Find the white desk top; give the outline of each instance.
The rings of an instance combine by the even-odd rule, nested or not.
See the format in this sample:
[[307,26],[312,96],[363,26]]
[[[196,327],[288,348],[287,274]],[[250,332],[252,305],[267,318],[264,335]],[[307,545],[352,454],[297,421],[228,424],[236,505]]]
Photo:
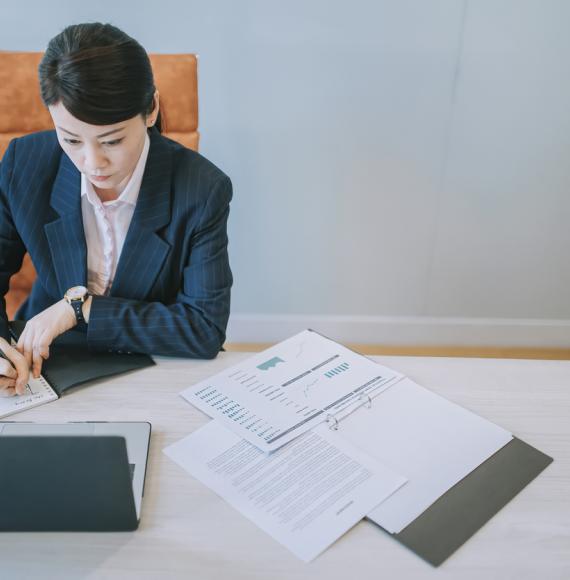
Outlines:
[[421,384],[508,429],[522,439],[555,458],[553,463],[536,479],[439,568],[433,568],[374,525],[363,520],[310,565],[306,565],[166,457],[161,450],[205,423],[208,419],[177,395],[183,388],[238,362],[246,353],[222,353],[214,361],[195,361],[160,358],[156,367],[130,373],[89,387],[79,388],[55,402],[11,417],[20,421],[56,422],[74,420],[151,421],[153,432],[140,530],[130,533],[0,534],[0,578],[80,578],[195,579],[226,578],[250,580],[306,579],[341,580],[441,578],[454,579],[570,579],[570,361],[547,361],[403,357],[372,357],[402,372]]

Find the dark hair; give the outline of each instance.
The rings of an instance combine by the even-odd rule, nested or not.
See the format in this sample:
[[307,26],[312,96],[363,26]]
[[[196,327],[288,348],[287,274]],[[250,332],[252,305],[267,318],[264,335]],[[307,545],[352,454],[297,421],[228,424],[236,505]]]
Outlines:
[[[102,125],[118,123],[141,114],[145,117],[153,111],[155,88],[152,69],[147,53],[138,42],[116,27],[109,24],[95,23],[85,23],[68,26],[50,41],[39,66],[40,89],[42,98],[46,106],[61,103],[74,117],[89,124]],[[161,131],[162,127],[160,112],[154,125]]]

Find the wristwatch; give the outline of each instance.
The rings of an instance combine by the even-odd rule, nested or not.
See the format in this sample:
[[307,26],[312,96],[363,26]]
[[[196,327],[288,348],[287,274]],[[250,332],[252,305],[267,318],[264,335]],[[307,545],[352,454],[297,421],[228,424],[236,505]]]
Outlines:
[[69,289],[68,289],[63,298],[71,305],[74,310],[77,321],[78,324],[85,322],[82,309],[83,304],[89,295],[87,287],[82,286],[75,286]]

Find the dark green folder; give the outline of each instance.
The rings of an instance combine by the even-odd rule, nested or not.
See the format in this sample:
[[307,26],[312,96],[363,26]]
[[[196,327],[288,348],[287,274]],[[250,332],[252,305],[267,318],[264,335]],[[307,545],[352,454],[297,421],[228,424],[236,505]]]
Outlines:
[[516,437],[454,486],[399,533],[391,535],[404,545],[433,565],[438,566],[442,563],[551,463],[553,459]]
[[[152,358],[145,354],[133,354],[110,352],[90,351],[87,346],[86,333],[73,329],[57,337],[50,347],[50,357],[44,361],[42,368],[42,374],[56,393],[60,396],[68,389],[89,381],[115,375],[132,370],[144,368],[155,364]],[[23,321],[15,321],[10,323],[10,330],[15,338],[19,337],[25,325]]]

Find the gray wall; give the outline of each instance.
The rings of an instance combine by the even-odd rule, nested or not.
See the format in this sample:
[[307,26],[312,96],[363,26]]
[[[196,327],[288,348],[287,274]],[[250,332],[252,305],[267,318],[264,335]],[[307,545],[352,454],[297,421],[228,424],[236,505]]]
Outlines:
[[[200,56],[201,151],[233,178],[235,192],[230,225],[231,257],[235,278],[231,338],[270,341],[298,328],[335,321],[333,334],[339,339],[384,342],[397,335],[380,331],[401,324],[412,329],[397,338],[398,342],[473,342],[472,328],[488,321],[484,342],[517,342],[521,331],[529,333],[522,343],[570,345],[570,266],[568,262],[570,202],[570,34],[570,3],[563,0],[478,0],[232,1],[204,2],[168,0],[136,3],[101,0],[96,3],[63,1],[3,3],[1,49],[39,50],[66,24],[87,20],[107,20],[125,29],[151,52],[197,52]],[[458,335],[437,334],[442,323],[460,320],[464,328]],[[497,331],[497,319],[514,329],[506,338]],[[418,331],[419,324],[429,326],[426,334]]]

